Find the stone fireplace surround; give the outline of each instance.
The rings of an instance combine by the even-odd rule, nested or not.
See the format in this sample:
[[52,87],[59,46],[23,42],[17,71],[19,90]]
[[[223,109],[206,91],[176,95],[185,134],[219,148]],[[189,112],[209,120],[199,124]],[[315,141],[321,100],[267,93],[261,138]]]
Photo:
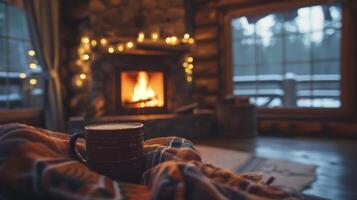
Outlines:
[[[190,91],[191,90],[190,85],[186,82],[184,72],[181,66],[182,57],[184,52],[163,50],[135,50],[119,54],[102,53],[96,54],[96,59],[91,65],[92,80],[91,99],[91,103],[92,107],[87,114],[87,117],[97,117],[111,115],[140,114],[146,114],[169,113],[181,106],[192,102]],[[164,75],[165,106],[161,108],[151,108],[127,109],[120,106],[120,100],[119,96],[120,92],[120,82],[118,79],[121,71],[140,71],[138,70],[151,71],[161,71]]]

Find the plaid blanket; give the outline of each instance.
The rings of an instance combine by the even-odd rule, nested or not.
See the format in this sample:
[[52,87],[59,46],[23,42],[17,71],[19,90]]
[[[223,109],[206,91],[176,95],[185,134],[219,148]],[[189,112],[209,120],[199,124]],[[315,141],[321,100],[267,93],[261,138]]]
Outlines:
[[[201,162],[200,155],[191,142],[185,139],[176,137],[169,137],[147,140],[145,144],[146,170],[142,177],[142,184],[133,184],[115,181],[93,171],[70,156],[68,148],[69,134],[53,132],[21,124],[0,125],[0,199],[96,199],[104,200],[109,199],[136,199],[140,200],[151,199],[239,199],[299,199],[296,194],[285,189],[271,186],[261,182],[261,177],[254,174],[237,174],[231,171],[215,167]],[[85,152],[85,146],[82,142],[78,144],[81,151]]]

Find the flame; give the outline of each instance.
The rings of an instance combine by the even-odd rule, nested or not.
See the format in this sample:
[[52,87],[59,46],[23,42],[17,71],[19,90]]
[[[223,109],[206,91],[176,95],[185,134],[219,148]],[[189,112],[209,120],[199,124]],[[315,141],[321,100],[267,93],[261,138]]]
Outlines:
[[149,85],[149,76],[147,72],[143,71],[139,71],[137,77],[137,81],[134,88],[133,92],[132,101],[134,102],[138,102],[138,107],[142,108],[147,107],[154,107],[158,106],[159,102],[157,96],[155,92]]

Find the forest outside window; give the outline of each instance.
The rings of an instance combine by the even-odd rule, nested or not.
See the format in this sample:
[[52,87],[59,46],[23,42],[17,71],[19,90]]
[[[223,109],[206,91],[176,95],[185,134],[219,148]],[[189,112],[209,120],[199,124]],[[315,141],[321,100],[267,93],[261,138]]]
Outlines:
[[260,107],[277,108],[337,108],[341,107],[341,44],[342,10],[340,4],[324,4],[285,10],[263,14],[239,16],[232,19],[230,24],[231,28],[233,78],[233,94],[237,96],[249,96],[251,101]]
[[36,53],[33,49],[30,38],[26,18],[25,11],[12,5],[0,0],[0,111],[2,110],[28,108],[43,108],[43,73],[36,57]]

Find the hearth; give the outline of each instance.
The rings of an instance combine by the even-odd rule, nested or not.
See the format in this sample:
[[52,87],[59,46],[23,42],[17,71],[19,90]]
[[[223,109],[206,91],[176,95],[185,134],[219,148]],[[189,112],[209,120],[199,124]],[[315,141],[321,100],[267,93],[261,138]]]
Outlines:
[[97,116],[110,115],[119,115],[158,114],[169,113],[176,107],[183,105],[187,103],[187,96],[189,88],[186,87],[187,83],[181,66],[181,62],[184,51],[152,50],[133,50],[118,54],[105,53],[97,54],[96,58],[91,67],[93,80],[92,92],[93,94],[91,99],[94,110],[91,115]]

